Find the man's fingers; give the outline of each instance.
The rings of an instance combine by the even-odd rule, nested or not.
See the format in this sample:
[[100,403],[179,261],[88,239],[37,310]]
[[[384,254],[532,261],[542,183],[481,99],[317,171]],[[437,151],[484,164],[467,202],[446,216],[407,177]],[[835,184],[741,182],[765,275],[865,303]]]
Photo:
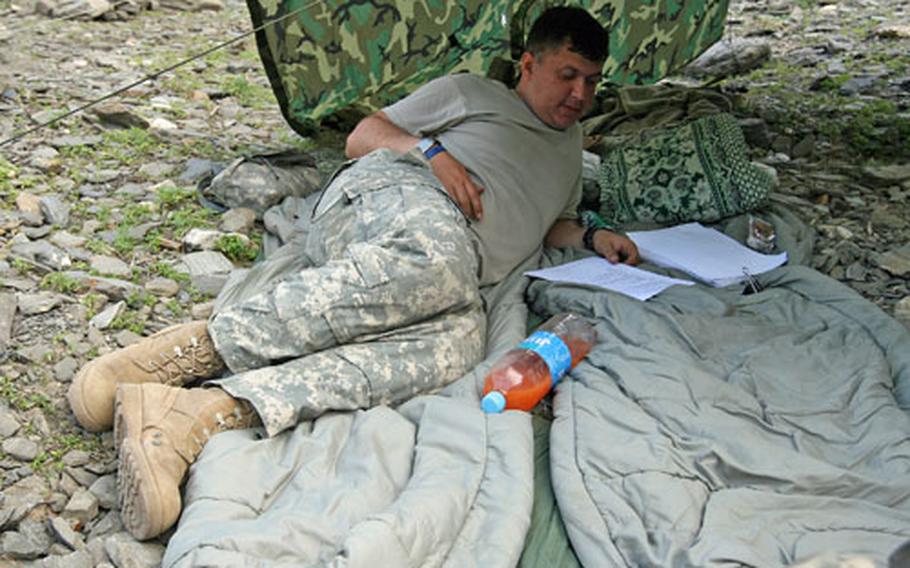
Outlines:
[[465,214],[470,218],[479,220],[482,216],[482,203],[480,196],[484,189],[475,185],[462,165],[446,152],[437,155],[431,162],[431,167],[435,175],[442,183],[448,193]]
[[483,211],[482,202],[480,194],[483,192],[483,188],[470,183],[471,190],[470,195],[474,219],[481,220],[483,215]]
[[453,191],[455,200],[458,205],[467,216],[471,218],[477,218],[471,193],[468,189],[461,185],[453,186]]
[[640,261],[639,254],[637,248],[633,242],[627,238],[623,238],[620,244],[619,253],[619,258],[621,258],[623,263],[630,265],[637,265]]
[[620,262],[631,265],[639,264],[640,260],[639,254],[636,245],[627,237],[621,235],[611,234],[606,241],[605,251],[601,255],[610,262],[615,263]]

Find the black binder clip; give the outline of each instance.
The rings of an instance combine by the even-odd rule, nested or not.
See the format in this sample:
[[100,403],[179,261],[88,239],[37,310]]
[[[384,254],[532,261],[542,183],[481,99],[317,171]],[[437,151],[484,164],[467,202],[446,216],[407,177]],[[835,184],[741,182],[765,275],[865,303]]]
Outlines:
[[743,273],[746,278],[746,284],[742,292],[742,295],[749,295],[755,293],[761,292],[763,290],[763,286],[759,282],[747,269],[746,267],[743,267]]

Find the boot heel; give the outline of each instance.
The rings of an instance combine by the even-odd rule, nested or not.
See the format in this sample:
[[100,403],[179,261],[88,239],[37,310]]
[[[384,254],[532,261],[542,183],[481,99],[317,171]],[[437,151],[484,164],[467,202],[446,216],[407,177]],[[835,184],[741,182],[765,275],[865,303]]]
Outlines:
[[[142,390],[136,385],[125,384],[117,386],[114,403],[114,422],[113,426],[114,446],[119,451],[124,439],[128,436],[129,432],[134,428],[138,432],[141,427],[142,421],[141,411],[142,407]],[[134,409],[140,409],[140,412],[123,412],[123,407]]]

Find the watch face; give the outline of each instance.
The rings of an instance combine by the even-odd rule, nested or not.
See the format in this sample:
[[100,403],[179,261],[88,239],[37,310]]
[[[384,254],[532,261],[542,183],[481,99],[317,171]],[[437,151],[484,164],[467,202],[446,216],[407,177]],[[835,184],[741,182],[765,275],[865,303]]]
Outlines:
[[417,145],[419,150],[424,153],[437,142],[433,139],[429,138],[422,138]]

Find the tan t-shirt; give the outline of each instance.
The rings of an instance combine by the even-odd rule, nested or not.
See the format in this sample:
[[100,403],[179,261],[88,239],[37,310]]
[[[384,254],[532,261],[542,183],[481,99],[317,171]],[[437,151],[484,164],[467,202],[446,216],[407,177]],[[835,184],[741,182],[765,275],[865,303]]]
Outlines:
[[515,92],[499,82],[474,75],[459,74],[442,77],[427,84],[409,96],[383,110],[392,122],[413,135],[434,137],[469,171],[484,191],[482,197],[484,215],[482,221],[470,224],[481,244],[481,285],[498,282],[539,247],[550,228],[558,218],[577,218],[576,210],[581,198],[582,160],[582,132],[577,124],[565,130],[558,130],[544,124]]

